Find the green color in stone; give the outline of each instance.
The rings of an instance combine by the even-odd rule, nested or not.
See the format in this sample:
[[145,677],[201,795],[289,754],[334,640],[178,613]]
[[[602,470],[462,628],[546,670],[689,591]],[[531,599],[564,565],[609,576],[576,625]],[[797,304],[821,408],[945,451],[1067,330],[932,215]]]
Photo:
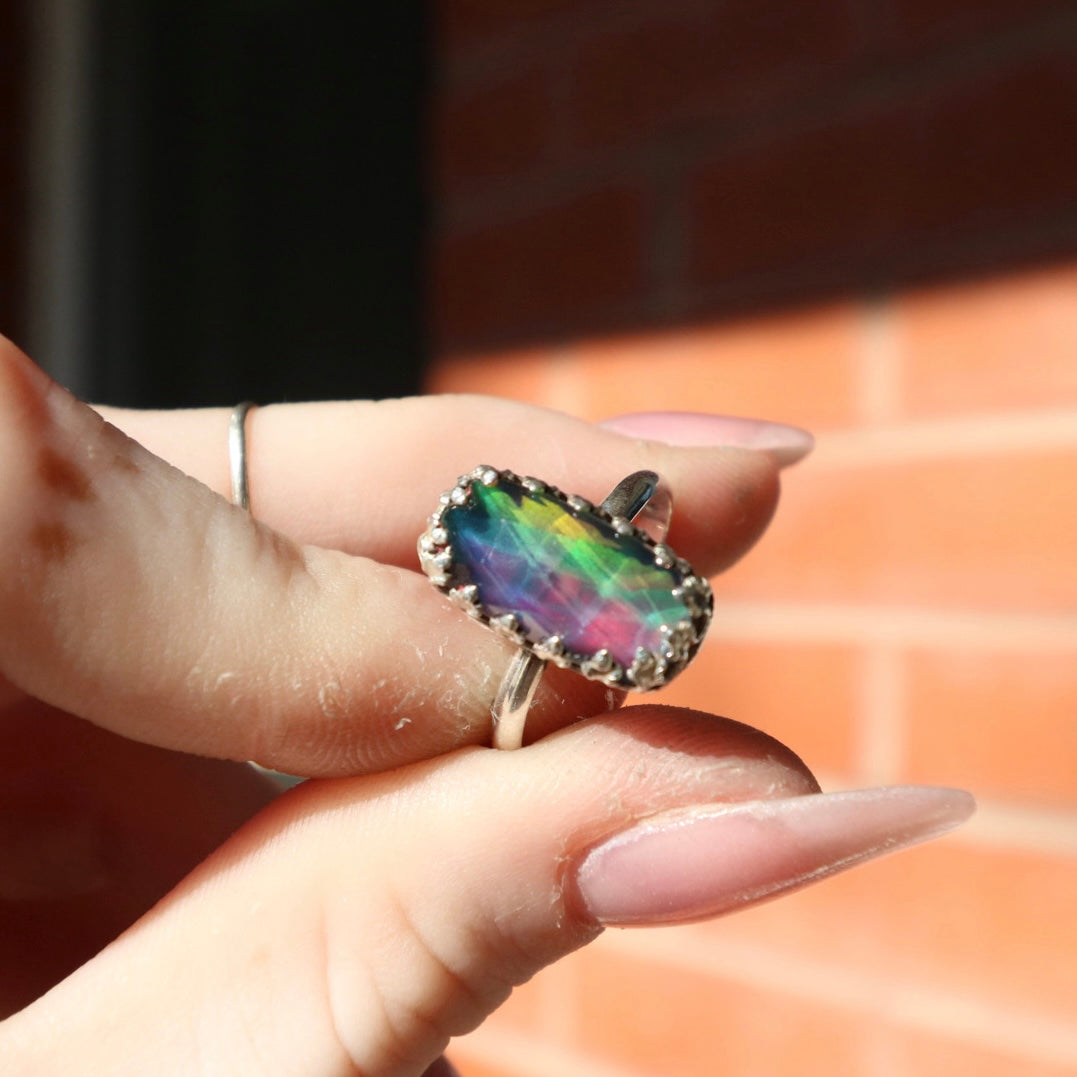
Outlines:
[[528,639],[534,643],[553,635],[562,637],[566,650],[585,657],[605,648],[623,667],[630,667],[639,648],[660,656],[664,649],[666,629],[693,618],[683,599],[672,595],[685,576],[678,568],[655,565],[653,548],[635,534],[624,536],[592,512],[571,512],[561,499],[547,492],[533,493],[521,484],[504,478],[494,487],[473,482],[469,505],[449,507],[444,516],[444,525],[449,534],[455,568],[454,584],[475,583],[482,606],[489,617],[512,613],[518,618]]

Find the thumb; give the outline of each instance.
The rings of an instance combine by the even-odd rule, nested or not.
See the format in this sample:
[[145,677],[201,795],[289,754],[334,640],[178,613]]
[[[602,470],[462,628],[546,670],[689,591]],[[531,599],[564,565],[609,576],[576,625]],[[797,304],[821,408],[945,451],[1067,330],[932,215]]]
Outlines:
[[4,1026],[0,1049],[4,1072],[229,1073],[420,1075],[453,1036],[470,1030],[538,969],[593,938],[605,923],[665,922],[713,914],[790,888],[891,847],[937,832],[968,814],[968,798],[946,791],[909,789],[822,797],[800,760],[765,736],[736,723],[652,705],[571,728],[515,753],[470,749],[380,775],[309,782],[267,808],[135,927],[77,973]]

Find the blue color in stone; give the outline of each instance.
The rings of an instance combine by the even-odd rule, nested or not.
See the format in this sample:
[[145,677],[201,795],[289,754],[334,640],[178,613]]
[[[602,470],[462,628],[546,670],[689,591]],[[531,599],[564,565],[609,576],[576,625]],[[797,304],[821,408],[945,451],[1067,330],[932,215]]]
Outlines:
[[547,492],[532,492],[518,482],[502,477],[496,485],[471,484],[471,495],[466,505],[450,505],[442,516],[453,558],[452,586],[475,585],[482,608],[489,618],[514,613],[531,644],[555,635],[562,638],[566,651],[585,658],[605,648],[622,667],[630,668],[640,647],[657,656],[663,653],[669,628],[694,618],[684,599],[672,593],[685,579],[681,569],[656,565],[654,549],[635,534],[623,535],[594,513],[570,511],[563,500]]

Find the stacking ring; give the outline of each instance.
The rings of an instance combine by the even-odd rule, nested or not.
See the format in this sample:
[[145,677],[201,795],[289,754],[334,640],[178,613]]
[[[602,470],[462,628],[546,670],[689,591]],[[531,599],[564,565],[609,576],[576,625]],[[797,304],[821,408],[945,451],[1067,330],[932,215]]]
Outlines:
[[420,563],[433,584],[472,617],[508,638],[519,650],[504,677],[492,707],[494,747],[509,749],[521,746],[527,713],[544,666],[550,662],[616,688],[646,691],[664,686],[686,667],[699,648],[712,616],[713,598],[709,584],[664,542],[673,503],[655,473],[642,470],[626,477],[599,506],[538,480],[484,465],[463,476],[442,497],[418,543]]
[[256,406],[252,401],[246,401],[237,405],[231,413],[229,422],[228,441],[231,490],[231,499],[234,504],[246,511],[250,511],[247,465],[247,453],[246,422],[248,413]]
[[[248,480],[246,422],[249,412],[257,406],[252,402],[246,401],[237,405],[230,414],[228,436],[229,465],[232,503],[250,514],[250,504]],[[249,761],[248,765],[265,776],[281,790],[290,788],[304,779],[267,768],[253,761]]]

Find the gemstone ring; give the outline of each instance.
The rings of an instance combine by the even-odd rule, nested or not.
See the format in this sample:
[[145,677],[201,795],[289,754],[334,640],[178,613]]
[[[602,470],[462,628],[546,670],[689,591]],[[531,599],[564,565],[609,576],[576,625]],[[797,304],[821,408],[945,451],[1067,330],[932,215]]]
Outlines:
[[641,471],[626,477],[599,506],[533,478],[483,465],[462,477],[442,498],[418,544],[421,565],[434,585],[470,615],[520,647],[501,684],[493,706],[493,746],[505,749],[521,746],[527,710],[547,661],[616,688],[646,691],[664,686],[686,666],[698,649],[710,621],[713,601],[709,584],[663,541],[672,505],[655,472]]

